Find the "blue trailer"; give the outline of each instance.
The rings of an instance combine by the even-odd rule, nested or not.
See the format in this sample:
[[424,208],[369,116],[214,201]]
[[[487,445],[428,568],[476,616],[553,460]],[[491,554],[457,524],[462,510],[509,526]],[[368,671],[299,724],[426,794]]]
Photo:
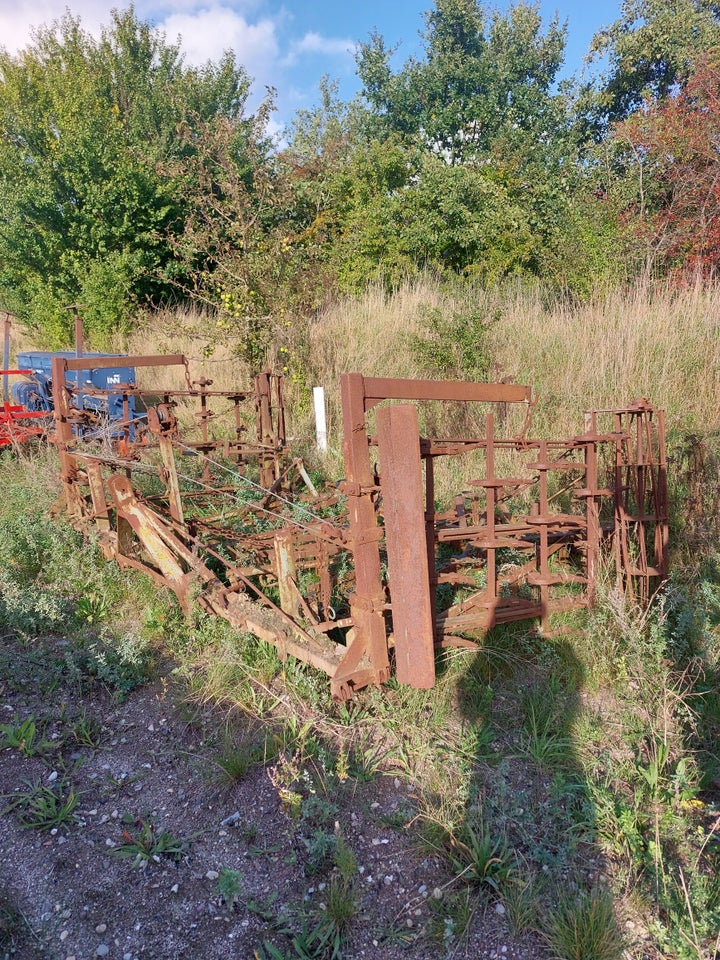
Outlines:
[[[122,364],[122,355],[95,353],[82,353],[81,359],[87,359],[89,365],[81,371],[67,371],[66,383],[74,392],[73,406],[94,416],[96,423],[104,426],[124,422],[126,418],[122,391],[113,392],[114,387],[135,386],[135,368]],[[30,371],[26,379],[17,382],[12,385],[12,395],[15,402],[22,405],[26,410],[51,413],[53,409],[52,382],[52,360],[56,357],[76,359],[76,352],[53,352],[32,351],[17,354],[17,367]],[[134,395],[127,398],[127,419],[132,421],[144,418],[145,414],[137,410]],[[119,361],[116,367],[93,368],[93,358],[105,358],[117,356]],[[93,390],[112,391],[108,394],[98,395],[84,390]]]

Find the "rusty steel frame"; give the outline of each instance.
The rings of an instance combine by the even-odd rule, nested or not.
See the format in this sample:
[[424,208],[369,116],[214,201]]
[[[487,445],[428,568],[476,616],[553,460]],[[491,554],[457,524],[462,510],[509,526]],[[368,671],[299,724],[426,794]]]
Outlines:
[[[185,388],[161,392],[160,402],[148,408],[148,427],[139,440],[131,438],[129,424],[112,454],[87,448],[72,429],[77,416],[64,373],[87,368],[88,359],[52,361],[56,435],[67,511],[80,528],[95,531],[105,554],[124,566],[143,570],[175,593],[186,611],[192,602],[275,645],[282,656],[291,655],[328,673],[333,697],[345,700],[360,688],[389,679],[393,665],[399,682],[423,689],[435,684],[435,653],[445,646],[478,646],[478,637],[497,624],[539,619],[546,629],[551,613],[594,603],[603,557],[614,563],[617,582],[633,599],[645,604],[668,574],[668,524],[664,417],[644,400],[616,410],[587,412],[583,434],[564,440],[540,440],[529,437],[533,404],[530,388],[518,385],[367,378],[355,372],[340,377],[345,477],[336,490],[318,495],[301,463],[287,449],[281,379],[265,372],[256,378],[253,391],[210,391],[211,380],[190,381],[184,356],[122,358],[129,367],[184,367]],[[479,405],[481,429],[471,438],[422,437],[418,405],[444,402]],[[442,457],[466,458],[472,463],[450,510],[435,510],[435,464]],[[238,478],[252,465],[260,498],[227,509],[227,496],[237,497],[237,487],[220,482],[218,457],[232,463]],[[173,406],[180,397],[196,399],[199,439],[182,439]],[[214,404],[228,399],[234,411],[235,440],[220,439],[213,434]],[[142,492],[131,480],[143,462],[161,484],[161,492]],[[524,412],[524,425],[514,436],[497,435],[509,407]],[[193,490],[177,464],[190,453],[203,462]],[[255,404],[256,439],[242,437],[241,405]],[[292,476],[306,480],[304,500],[291,494]],[[151,392],[120,384],[112,392],[147,397]],[[92,358],[93,366],[118,366],[115,358]],[[507,475],[499,464],[513,461],[513,475]]]

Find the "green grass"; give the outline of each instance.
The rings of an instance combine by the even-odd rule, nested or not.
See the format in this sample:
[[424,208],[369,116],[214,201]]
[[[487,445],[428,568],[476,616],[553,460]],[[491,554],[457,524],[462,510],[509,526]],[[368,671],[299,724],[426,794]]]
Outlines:
[[607,891],[595,890],[574,895],[566,893],[561,896],[556,907],[551,913],[545,925],[544,936],[553,960],[619,960],[622,954],[624,943],[615,915],[612,895]]

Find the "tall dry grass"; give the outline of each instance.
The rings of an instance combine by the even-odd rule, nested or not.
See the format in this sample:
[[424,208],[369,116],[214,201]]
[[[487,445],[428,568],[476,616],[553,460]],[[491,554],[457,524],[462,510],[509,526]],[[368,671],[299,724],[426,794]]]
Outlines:
[[[334,409],[338,374],[352,369],[369,375],[418,376],[418,368],[409,345],[410,334],[422,331],[423,315],[434,306],[458,315],[473,310],[485,311],[491,319],[487,345],[492,358],[492,376],[530,385],[539,399],[533,433],[550,437],[570,436],[581,428],[583,409],[619,407],[641,396],[667,411],[670,428],[711,431],[720,429],[720,288],[699,285],[679,290],[666,285],[639,283],[630,289],[610,291],[582,305],[556,299],[548,304],[543,289],[518,286],[489,292],[470,287],[445,290],[427,277],[390,295],[375,287],[361,300],[340,302],[321,313],[309,329],[314,378],[328,389]],[[330,428],[337,428],[335,415]]]
[[537,294],[520,297],[508,304],[491,335],[492,348],[506,374],[535,386],[540,397],[538,426],[564,428],[573,412],[588,408],[616,407],[642,396],[667,411],[669,426],[684,430],[718,430],[720,420],[720,289],[699,286],[679,291],[665,285],[638,284],[630,290],[616,290],[584,305],[557,304],[546,309]]
[[[353,370],[369,376],[416,377],[423,374],[412,348],[412,338],[426,328],[428,311],[441,310],[447,317],[479,311],[492,319],[485,343],[478,348],[490,352],[493,379],[509,378],[532,387],[538,399],[533,434],[554,438],[573,435],[581,429],[583,409],[618,407],[641,396],[666,409],[669,429],[720,432],[720,288],[699,284],[683,289],[647,282],[605,293],[582,305],[547,296],[541,287],[514,286],[488,291],[470,285],[447,287],[428,276],[409,282],[390,294],[380,286],[370,287],[362,298],[347,298],[326,306],[308,323],[299,323],[290,342],[297,358],[306,358],[288,384],[290,432],[300,437],[312,437],[311,387],[319,384],[326,388],[330,445],[337,451],[341,445],[339,375]],[[212,316],[192,310],[164,310],[148,316],[126,341],[114,343],[114,349],[131,353],[183,353],[189,358],[190,379],[206,376],[222,391],[250,387],[253,373],[235,354],[237,343],[222,338]],[[159,390],[179,385],[183,373],[173,368],[138,373],[140,384]],[[20,328],[13,331],[13,351],[32,346]]]

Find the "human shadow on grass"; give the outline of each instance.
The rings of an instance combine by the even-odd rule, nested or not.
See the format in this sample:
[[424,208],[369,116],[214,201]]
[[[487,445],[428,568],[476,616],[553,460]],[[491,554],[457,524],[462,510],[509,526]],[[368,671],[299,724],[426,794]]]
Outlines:
[[[569,639],[550,639],[521,625],[491,629],[457,683],[458,703],[473,759],[468,775],[466,803],[458,822],[445,827],[444,846],[448,864],[457,878],[453,898],[461,904],[470,898],[499,924],[499,932],[526,943],[533,956],[613,960],[622,954],[622,940],[611,897],[603,883],[604,857],[596,841],[595,807],[576,750],[575,728],[582,711],[583,668]],[[462,942],[462,923],[450,917],[460,946]]]

